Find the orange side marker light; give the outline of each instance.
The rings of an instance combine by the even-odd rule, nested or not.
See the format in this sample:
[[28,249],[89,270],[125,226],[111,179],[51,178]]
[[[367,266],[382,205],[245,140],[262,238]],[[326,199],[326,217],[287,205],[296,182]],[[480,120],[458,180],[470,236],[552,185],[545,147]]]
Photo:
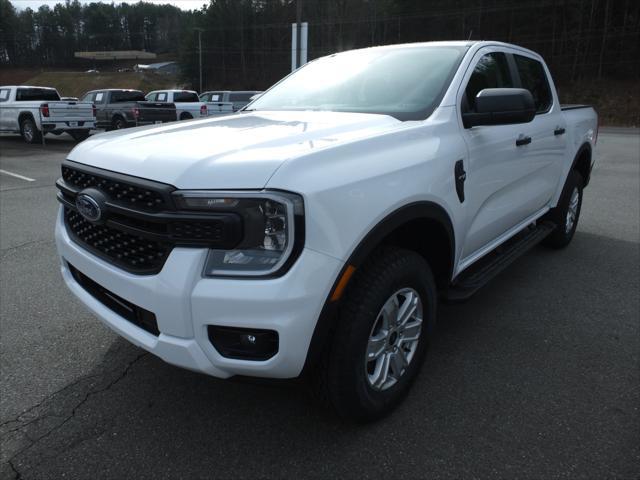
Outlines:
[[348,265],[341,277],[330,299],[332,302],[336,301],[340,299],[349,281],[356,269],[353,265]]

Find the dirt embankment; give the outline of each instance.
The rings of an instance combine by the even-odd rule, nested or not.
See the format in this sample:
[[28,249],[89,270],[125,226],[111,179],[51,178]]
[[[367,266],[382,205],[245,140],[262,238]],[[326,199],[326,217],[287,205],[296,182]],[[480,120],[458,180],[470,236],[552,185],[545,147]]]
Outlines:
[[181,82],[173,76],[146,72],[107,72],[95,73],[73,72],[53,72],[49,71],[41,72],[30,70],[22,70],[15,69],[0,72],[0,85],[22,84],[27,85],[47,86],[56,88],[61,96],[81,97],[85,92],[96,89],[117,88],[124,88],[141,90],[147,92],[158,89],[182,88]]

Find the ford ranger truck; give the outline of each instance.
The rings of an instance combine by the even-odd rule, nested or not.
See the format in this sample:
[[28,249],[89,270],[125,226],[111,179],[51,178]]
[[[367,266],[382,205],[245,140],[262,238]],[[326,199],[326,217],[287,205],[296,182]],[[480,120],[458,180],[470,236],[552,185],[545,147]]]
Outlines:
[[43,139],[43,135],[48,134],[59,135],[65,132],[69,134],[77,141],[82,141],[88,137],[92,129],[96,128],[96,108],[91,102],[78,102],[77,99],[69,100],[61,99],[56,89],[48,87],[30,86],[0,86],[0,132],[19,133],[27,144],[40,143]]
[[338,53],[311,62],[278,82],[238,115],[95,135],[75,148],[62,164],[56,237],[63,278],[70,289],[99,319],[124,338],[172,364],[221,378],[244,376],[284,379],[304,377],[342,417],[362,421],[377,419],[397,406],[418,374],[435,327],[438,301],[463,301],[534,245],[540,243],[557,250],[570,244],[579,220],[584,188],[589,184],[597,132],[597,114],[588,106],[561,107],[550,73],[539,54],[505,43],[464,41],[394,45]]

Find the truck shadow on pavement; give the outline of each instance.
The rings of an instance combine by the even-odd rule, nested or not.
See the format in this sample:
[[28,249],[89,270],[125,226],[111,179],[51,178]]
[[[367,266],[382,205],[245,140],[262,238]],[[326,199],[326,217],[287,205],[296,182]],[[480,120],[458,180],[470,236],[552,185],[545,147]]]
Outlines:
[[120,339],[114,341],[99,367],[2,426],[2,478],[142,478],[385,477],[423,477],[429,471],[440,477],[542,477],[581,474],[595,477],[632,476],[640,451],[637,443],[639,362],[638,299],[640,258],[638,244],[579,232],[568,249],[558,252],[536,247],[463,305],[440,305],[438,330],[421,374],[404,403],[392,415],[372,425],[359,426],[343,423],[320,409],[298,388],[218,380],[170,366]]

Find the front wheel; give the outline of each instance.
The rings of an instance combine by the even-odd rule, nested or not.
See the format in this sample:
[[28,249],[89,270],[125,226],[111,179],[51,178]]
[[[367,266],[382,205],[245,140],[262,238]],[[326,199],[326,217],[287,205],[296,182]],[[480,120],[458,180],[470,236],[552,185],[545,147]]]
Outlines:
[[41,133],[38,129],[33,119],[29,117],[22,119],[20,124],[20,128],[21,134],[25,142],[29,144],[33,144],[41,142],[42,138]]
[[570,243],[576,231],[581,209],[583,194],[583,180],[581,174],[572,169],[568,176],[557,206],[546,215],[546,219],[552,221],[556,226],[555,230],[541,243],[546,246],[557,249],[565,247]]
[[391,247],[377,251],[374,256],[355,276],[342,305],[332,342],[326,353],[326,358],[318,375],[326,377],[320,383],[327,391],[323,394],[341,417],[358,421],[372,421],[392,411],[407,393],[419,370],[426,352],[429,334],[435,322],[437,297],[435,283],[429,266],[423,257],[412,251]]

